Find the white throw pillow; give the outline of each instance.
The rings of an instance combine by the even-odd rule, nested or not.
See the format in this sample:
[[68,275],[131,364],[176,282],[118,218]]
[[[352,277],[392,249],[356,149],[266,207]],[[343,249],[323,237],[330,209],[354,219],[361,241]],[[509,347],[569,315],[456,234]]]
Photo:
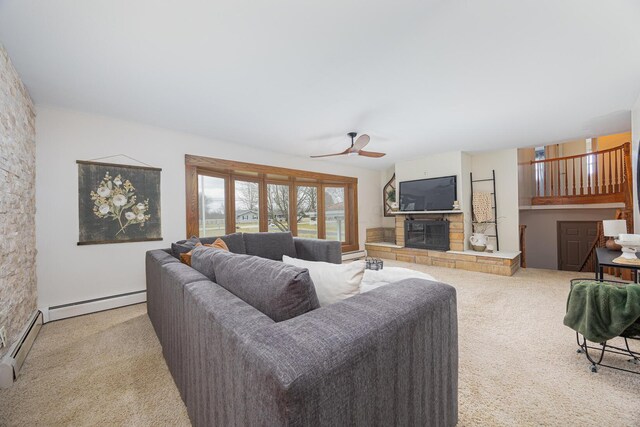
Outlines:
[[436,279],[431,275],[414,270],[397,267],[385,267],[381,270],[366,270],[363,276],[361,283],[360,292],[364,293],[382,286],[397,282],[404,279],[415,278],[431,281],[436,281]]
[[320,305],[323,306],[351,297],[360,293],[360,285],[364,274],[365,266],[365,261],[356,261],[344,264],[335,264],[324,262],[307,261],[283,255],[283,262],[298,267],[308,269],[309,273],[314,284]]

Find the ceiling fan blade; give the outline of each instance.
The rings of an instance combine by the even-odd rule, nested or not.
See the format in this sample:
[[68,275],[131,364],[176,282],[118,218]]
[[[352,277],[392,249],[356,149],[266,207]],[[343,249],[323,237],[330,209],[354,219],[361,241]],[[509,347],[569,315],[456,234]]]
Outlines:
[[318,158],[327,157],[344,155],[348,154],[350,149],[348,149],[340,153],[329,154],[323,155],[313,155],[309,157],[313,158]]
[[359,151],[365,147],[369,142],[370,141],[370,137],[368,135],[364,134],[357,138],[353,146],[352,152],[353,151]]
[[386,153],[376,152],[375,152],[360,150],[358,153],[358,154],[363,156],[377,158],[382,157],[386,155]]

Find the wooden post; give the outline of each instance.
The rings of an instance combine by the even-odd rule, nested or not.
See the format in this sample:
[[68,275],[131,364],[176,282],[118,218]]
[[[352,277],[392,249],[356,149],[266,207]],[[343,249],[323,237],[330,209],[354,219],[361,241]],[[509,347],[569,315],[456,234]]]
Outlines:
[[625,210],[628,230],[632,233],[634,229],[633,218],[633,182],[631,158],[631,143],[628,142],[623,145],[624,161],[624,167],[623,172],[625,192]]
[[572,194],[573,196],[577,195],[576,190],[576,183],[575,164],[575,158],[572,158],[572,177],[573,175],[572,183],[573,189]]
[[596,195],[599,194],[599,187],[598,170],[599,156],[598,154],[594,154],[595,164],[594,187],[594,191]]
[[583,158],[580,158],[580,195],[584,195],[584,187],[583,168]]

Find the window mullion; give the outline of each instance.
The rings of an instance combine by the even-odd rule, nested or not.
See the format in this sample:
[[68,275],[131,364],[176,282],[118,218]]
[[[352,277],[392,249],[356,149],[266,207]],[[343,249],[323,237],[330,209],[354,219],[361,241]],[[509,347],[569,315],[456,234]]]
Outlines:
[[259,228],[261,232],[268,232],[268,220],[267,205],[268,203],[267,186],[264,174],[259,174],[259,190],[260,194],[259,199],[259,212],[260,210],[259,219]]
[[318,184],[317,205],[317,217],[318,239],[326,239],[325,212],[325,188],[323,184]]
[[297,189],[296,184],[295,177],[290,177],[289,192],[289,228],[293,236],[297,236]]

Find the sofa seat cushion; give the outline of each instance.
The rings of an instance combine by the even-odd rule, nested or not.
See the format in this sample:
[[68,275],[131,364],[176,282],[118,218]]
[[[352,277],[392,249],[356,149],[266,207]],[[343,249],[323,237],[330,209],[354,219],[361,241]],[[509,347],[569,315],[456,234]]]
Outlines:
[[[195,251],[194,257],[211,262],[215,278],[215,282],[271,318],[276,322],[287,320],[320,307],[313,282],[309,274],[308,270],[299,268],[279,262],[255,256],[235,254],[215,249],[209,249],[208,252]],[[200,266],[197,262],[193,263]]]
[[356,261],[344,264],[336,264],[324,262],[308,261],[286,256],[283,259],[283,263],[308,270],[315,286],[317,295],[321,306],[332,304],[360,293],[360,288],[365,269],[365,261]]
[[290,232],[279,232],[275,233],[266,232],[262,233],[244,233],[243,236],[247,255],[253,255],[273,260],[281,261],[284,255],[291,257],[296,257],[296,249],[293,237]]

